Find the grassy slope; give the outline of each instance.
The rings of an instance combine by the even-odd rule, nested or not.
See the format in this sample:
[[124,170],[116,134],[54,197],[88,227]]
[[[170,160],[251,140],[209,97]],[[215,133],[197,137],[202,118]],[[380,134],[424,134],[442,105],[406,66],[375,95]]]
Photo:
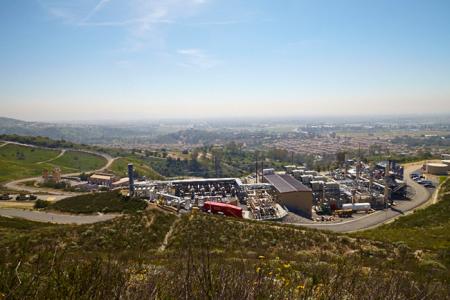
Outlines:
[[[445,271],[433,265],[422,265],[412,250],[401,245],[355,238],[275,223],[264,223],[201,214],[178,217],[155,210],[122,216],[117,219],[101,223],[77,226],[66,225],[62,226],[27,225],[22,228],[0,218],[4,238],[0,240],[0,263],[6,266],[0,270],[0,293],[10,291],[9,297],[19,299],[30,297],[35,294],[49,298],[64,298],[70,293],[74,298],[112,298],[125,291],[130,299],[151,298],[156,292],[160,298],[249,298],[274,298],[295,299],[302,298],[343,299],[388,298],[409,299],[430,297],[436,299],[445,298],[449,292],[444,283]],[[171,232],[165,252],[158,251],[167,232]],[[22,283],[17,280],[16,269],[18,262],[22,262],[18,272]]]
[[133,163],[135,169],[141,176],[145,176],[150,179],[162,179],[163,177],[154,170],[148,164],[141,160],[137,158],[129,157],[119,158],[114,161],[110,168],[111,171],[118,176],[124,177],[127,176],[127,169],[128,163]]
[[116,191],[82,195],[66,198],[52,204],[46,209],[74,213],[91,213],[102,212],[106,213],[111,212],[118,212],[144,210],[147,205],[145,201],[132,199],[130,200],[123,199],[121,195]]
[[64,155],[53,161],[51,161],[51,164],[67,169],[71,169],[76,172],[77,171],[86,171],[99,169],[106,164],[106,159],[100,156],[93,154],[76,151],[67,151]]
[[45,161],[56,157],[60,152],[56,150],[41,149],[10,144],[0,148],[0,182],[10,180],[40,175],[43,169],[48,168],[49,164],[36,164],[39,162]]
[[[443,299],[449,294],[444,285],[439,283],[441,270],[428,266],[421,266],[411,250],[388,243],[370,241],[278,224],[252,222],[200,214],[196,216],[186,215],[176,221],[176,216],[155,210],[150,210],[98,224],[75,226],[68,225],[29,229],[14,229],[0,241],[0,263],[6,266],[0,270],[0,292],[10,292],[9,298],[24,299],[35,294],[48,298],[64,298],[70,293],[73,297],[95,299],[110,298],[126,292],[130,299],[152,298],[155,292],[161,298],[260,299],[271,297],[277,299],[321,298],[350,299],[385,298],[412,299],[428,296],[434,299]],[[174,227],[165,252],[158,251],[171,227]],[[22,282],[18,283],[16,269],[18,262],[22,262],[18,272]],[[430,277],[437,281],[430,283]]]
[[46,163],[41,163],[52,159],[58,156],[60,152],[59,150],[54,150],[37,148],[10,144],[0,147],[0,182],[36,176],[41,175],[44,169],[51,169],[56,166],[60,167],[63,173],[83,171],[91,170],[100,168],[106,163],[105,159],[96,155],[75,151],[68,151],[62,156],[56,159]]
[[424,209],[419,209],[413,214],[402,217],[390,224],[386,224],[371,230],[364,231],[359,233],[355,233],[354,236],[390,242],[405,243],[410,247],[414,249],[426,250],[430,253],[436,253],[439,260],[442,261],[450,270],[450,193],[450,182],[448,179],[441,189],[439,197],[439,202]]

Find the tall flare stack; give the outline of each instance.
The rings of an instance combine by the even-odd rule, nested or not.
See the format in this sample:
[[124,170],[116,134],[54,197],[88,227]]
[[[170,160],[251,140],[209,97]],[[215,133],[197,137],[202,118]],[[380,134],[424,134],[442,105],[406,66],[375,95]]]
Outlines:
[[133,196],[134,194],[135,189],[134,182],[134,170],[133,165],[134,164],[130,163],[128,165],[128,169],[129,187],[129,192],[130,196]]

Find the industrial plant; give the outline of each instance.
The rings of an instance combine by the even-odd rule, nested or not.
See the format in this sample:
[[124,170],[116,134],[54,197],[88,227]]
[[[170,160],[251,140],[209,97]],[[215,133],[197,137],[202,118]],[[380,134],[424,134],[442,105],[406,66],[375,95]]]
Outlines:
[[359,160],[346,160],[342,167],[326,172],[309,171],[305,166],[289,165],[278,171],[272,168],[257,169],[253,175],[242,178],[194,178],[158,181],[140,180],[135,180],[133,165],[128,164],[128,196],[145,199],[161,207],[183,213],[196,210],[233,217],[257,220],[283,221],[290,214],[312,221],[331,221],[351,217],[355,214],[369,213],[395,205],[394,200],[407,198],[407,186],[403,178],[404,168],[394,161],[384,161],[373,164],[366,164]]

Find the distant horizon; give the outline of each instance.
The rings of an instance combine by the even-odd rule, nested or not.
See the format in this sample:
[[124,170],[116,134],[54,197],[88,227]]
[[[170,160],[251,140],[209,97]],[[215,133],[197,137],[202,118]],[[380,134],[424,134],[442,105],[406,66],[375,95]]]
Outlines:
[[85,119],[29,119],[10,116],[0,115],[0,118],[11,119],[19,121],[27,122],[63,124],[65,123],[70,124],[89,123],[87,124],[120,123],[127,123],[131,124],[136,123],[173,122],[186,122],[199,121],[212,123],[217,122],[245,121],[252,122],[261,122],[265,121],[272,122],[303,122],[318,122],[323,123],[327,121],[331,123],[332,121],[343,123],[347,119],[348,123],[355,122],[371,122],[392,121],[393,118],[403,120],[409,119],[414,120],[442,121],[445,118],[450,124],[450,112],[446,113],[415,114],[368,114],[364,115],[360,114],[350,115],[326,115],[322,114],[312,115],[292,115],[265,117],[263,116],[244,116],[234,117],[230,116],[226,117],[189,117],[170,117],[148,118],[140,118],[118,119],[109,118]]

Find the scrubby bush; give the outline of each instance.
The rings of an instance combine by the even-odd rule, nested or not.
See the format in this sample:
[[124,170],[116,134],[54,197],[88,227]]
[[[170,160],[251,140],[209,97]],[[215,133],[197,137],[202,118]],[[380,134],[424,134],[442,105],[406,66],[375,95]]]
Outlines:
[[34,208],[37,209],[42,209],[48,207],[50,204],[50,202],[46,200],[38,199],[37,199],[34,204]]

